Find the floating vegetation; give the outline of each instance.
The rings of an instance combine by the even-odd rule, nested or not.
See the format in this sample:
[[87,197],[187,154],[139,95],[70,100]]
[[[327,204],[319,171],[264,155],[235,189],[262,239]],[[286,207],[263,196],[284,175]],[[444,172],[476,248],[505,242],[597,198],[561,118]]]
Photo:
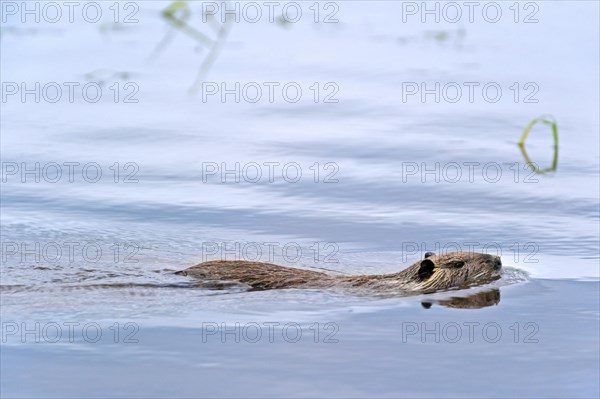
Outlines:
[[[162,15],[163,19],[179,31],[187,35],[199,43],[202,48],[207,48],[208,52],[203,61],[199,69],[196,80],[190,89],[191,94],[195,94],[203,79],[216,59],[229,32],[231,25],[229,21],[222,23],[217,22],[213,15],[203,15],[203,20],[209,23],[205,24],[217,35],[213,38],[190,25],[189,21],[192,16],[192,12],[187,0],[176,0],[163,10]],[[169,32],[165,37],[158,45],[150,58],[163,51],[167,44],[172,40],[173,32]]]
[[279,16],[278,18],[277,16],[276,22],[278,25],[284,28],[288,28],[291,27],[291,23],[285,18],[283,16]]
[[438,31],[434,32],[431,32],[430,35],[433,39],[437,41],[442,42],[448,39],[449,35],[448,32],[444,31]]
[[102,69],[97,69],[87,73],[84,76],[86,80],[91,81],[107,81],[111,79],[124,80],[130,79],[132,77],[132,73],[125,71],[119,71],[109,68],[100,68]]
[[[529,167],[537,173],[542,174],[556,171],[558,158],[558,132],[556,120],[550,115],[543,115],[532,120],[526,127],[518,143],[522,154]],[[534,126],[539,123],[550,125],[552,130],[554,143],[554,152],[552,166],[544,169],[540,169],[530,159],[525,149],[525,141]]]
[[104,35],[108,35],[114,33],[122,33],[133,32],[135,28],[131,24],[119,22],[109,22],[100,24],[99,29],[100,33]]
[[126,71],[119,71],[109,68],[102,68],[94,70],[83,75],[84,79],[89,82],[97,83],[100,87],[104,87],[109,84],[113,84],[118,81],[123,82],[132,83],[129,80],[137,74]]
[[[462,28],[457,29],[445,31],[447,30],[426,31],[424,35],[425,39],[434,41],[440,44],[451,43],[458,47],[462,46],[466,37],[466,31]],[[450,41],[453,40],[453,42]]]
[[[187,0],[175,0],[168,5],[162,12],[162,18],[177,30],[185,34],[198,42],[202,49],[209,49],[201,64],[195,81],[190,90],[192,94],[196,93],[201,84],[202,80],[207,74],[218,56],[222,47],[226,40],[232,26],[231,18],[224,18],[224,22],[218,21],[214,13],[206,13],[202,12],[197,14],[202,16],[203,26],[206,26],[212,31],[207,33],[202,32],[191,25],[190,21],[192,17],[192,10],[189,5],[194,3]],[[173,38],[173,32],[169,32],[159,44],[149,58],[152,58],[162,51]],[[284,28],[290,28],[292,24],[281,15],[275,21],[277,26]],[[225,9],[232,9],[230,2],[225,1],[220,4]]]
[[191,16],[191,11],[186,1],[178,0],[170,4],[162,13],[163,18],[168,22],[181,31],[187,34],[199,42],[204,45],[212,46],[215,42],[207,36],[191,26],[187,22]]

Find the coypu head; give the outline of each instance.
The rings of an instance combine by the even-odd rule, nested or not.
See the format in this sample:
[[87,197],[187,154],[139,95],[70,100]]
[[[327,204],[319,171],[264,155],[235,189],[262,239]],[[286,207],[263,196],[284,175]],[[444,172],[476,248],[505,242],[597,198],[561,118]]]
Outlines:
[[411,280],[417,284],[417,289],[426,292],[455,288],[464,288],[472,286],[479,285],[493,281],[499,278],[502,266],[500,257],[492,255],[469,252],[457,252],[440,255],[428,252],[423,260],[410,267]]

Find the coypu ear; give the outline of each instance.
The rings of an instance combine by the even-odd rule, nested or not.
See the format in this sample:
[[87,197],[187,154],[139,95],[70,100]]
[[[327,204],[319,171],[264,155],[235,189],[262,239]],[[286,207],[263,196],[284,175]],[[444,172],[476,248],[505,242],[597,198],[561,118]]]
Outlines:
[[435,253],[433,252],[426,252],[424,255],[424,257],[425,259],[431,257],[431,256],[435,256]]
[[424,259],[420,264],[419,270],[418,271],[418,275],[421,280],[424,280],[428,278],[432,275],[434,271],[435,265],[430,259]]

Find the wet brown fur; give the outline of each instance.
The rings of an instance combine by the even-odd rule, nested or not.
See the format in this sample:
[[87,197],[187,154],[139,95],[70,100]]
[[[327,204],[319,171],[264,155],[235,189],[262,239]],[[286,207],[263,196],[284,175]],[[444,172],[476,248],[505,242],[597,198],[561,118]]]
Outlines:
[[175,274],[191,277],[203,283],[204,287],[221,288],[234,283],[246,285],[253,290],[261,290],[295,288],[340,288],[369,289],[377,292],[426,293],[449,289],[460,288],[484,284],[499,278],[501,263],[499,256],[467,252],[456,252],[443,255],[433,255],[419,261],[398,273],[377,275],[341,276],[303,269],[284,267],[269,263],[241,261],[207,261],[191,267]]

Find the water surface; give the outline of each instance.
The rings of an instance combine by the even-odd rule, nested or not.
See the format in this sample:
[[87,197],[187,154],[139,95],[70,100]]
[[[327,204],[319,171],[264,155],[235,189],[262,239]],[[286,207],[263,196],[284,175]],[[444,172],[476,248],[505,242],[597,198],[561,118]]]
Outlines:
[[[203,81],[233,86],[237,82],[295,82],[305,90],[297,104],[283,100],[251,102],[189,94],[209,50],[188,34],[172,28],[160,14],[169,2],[139,2],[138,24],[113,24],[106,18],[100,23],[25,23],[10,18],[0,33],[2,82],[103,82],[105,96],[96,103],[64,98],[56,103],[11,97],[2,103],[2,268],[2,395],[8,397],[315,396],[358,397],[598,397],[599,158],[599,38],[598,4],[591,2],[539,2],[538,23],[514,23],[507,2],[500,22],[421,23],[418,17],[402,22],[402,2],[339,2],[338,24],[315,24],[310,18],[293,24],[235,22]],[[470,249],[501,254],[507,273],[499,283],[481,289],[499,293],[499,302],[477,309],[450,308],[442,301],[471,295],[474,290],[408,298],[359,297],[336,292],[303,291],[253,292],[199,290],[173,272],[207,259],[256,256],[254,244],[261,244],[260,260],[343,273],[389,273],[420,259],[427,250]],[[543,114],[552,114],[559,126],[558,169],[545,174],[532,173],[517,143],[526,123]],[[498,84],[504,92],[498,102],[486,101],[477,90],[473,102],[402,96],[407,82],[428,85],[469,82]],[[50,170],[38,180],[9,168],[70,162],[99,165],[103,176],[93,184],[76,173],[71,183],[66,172],[55,183]],[[528,157],[544,168],[551,166],[554,150],[549,128],[537,125],[525,144]],[[278,339],[237,342],[220,327],[261,325],[272,322]],[[35,329],[36,322],[50,334],[51,323],[80,323],[73,343],[65,335],[53,344],[48,335],[11,333],[13,326]],[[214,165],[233,168],[236,163],[262,165],[263,178],[256,182],[208,173]],[[315,83],[337,85],[336,103],[315,102],[309,87]],[[115,102],[109,87],[134,82],[138,103]],[[216,35],[200,18],[201,3],[189,1],[193,26],[212,37]],[[501,339],[479,334],[468,340],[469,323],[501,329]],[[80,328],[95,322],[104,332],[98,343],[85,340]],[[293,344],[280,335],[291,322],[303,331],[303,338]],[[285,164],[300,165],[301,179],[281,174]],[[528,82],[537,85],[536,102],[523,102]],[[432,335],[405,335],[415,326],[435,329]],[[462,338],[453,343],[449,332],[459,324]],[[265,163],[276,165],[273,181],[267,178]],[[127,333],[135,330],[135,342],[123,342]],[[455,182],[454,162],[463,175]],[[336,342],[322,342],[333,331]],[[517,82],[519,101],[510,88]]]

